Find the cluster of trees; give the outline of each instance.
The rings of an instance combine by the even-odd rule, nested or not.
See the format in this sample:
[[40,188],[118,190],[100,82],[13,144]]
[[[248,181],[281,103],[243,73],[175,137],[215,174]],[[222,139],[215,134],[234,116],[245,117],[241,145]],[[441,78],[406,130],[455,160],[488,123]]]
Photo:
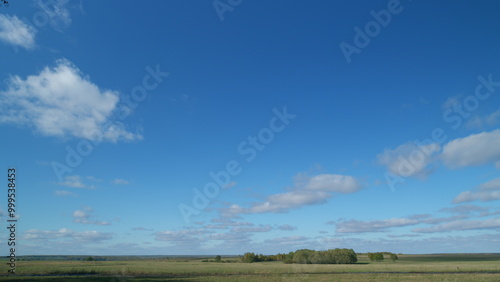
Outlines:
[[368,258],[372,261],[383,261],[384,259],[384,255],[388,255],[392,261],[398,260],[398,256],[396,254],[388,252],[378,252],[376,253],[367,253]]
[[313,250],[305,249],[298,250],[294,252],[290,252],[283,261],[286,263],[311,264],[352,264],[357,262],[357,256],[353,249],[341,249],[337,248],[323,251],[317,251]]
[[302,249],[294,252],[290,252],[289,254],[283,254],[269,255],[269,256],[247,252],[241,257],[241,261],[247,263],[267,261],[282,261],[285,263],[310,264],[351,264],[357,262],[357,254],[351,249],[332,249],[324,251],[318,251],[306,249]]
[[249,263],[255,262],[274,261],[282,261],[286,258],[287,254],[281,254],[279,253],[275,255],[270,255],[256,254],[252,252],[247,252],[240,258],[242,262]]

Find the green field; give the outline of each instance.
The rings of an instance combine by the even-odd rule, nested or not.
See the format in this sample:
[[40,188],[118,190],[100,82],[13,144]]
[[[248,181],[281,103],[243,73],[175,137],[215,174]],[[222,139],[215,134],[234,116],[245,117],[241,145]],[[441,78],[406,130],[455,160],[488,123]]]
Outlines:
[[[417,281],[500,281],[500,254],[454,254],[450,255],[399,255],[399,260],[394,262],[387,259],[382,262],[370,262],[366,256],[360,255],[356,264],[344,265],[285,264],[281,262],[230,263],[202,262],[202,258],[178,258],[102,261],[59,261],[17,261],[16,276],[0,275],[0,280],[9,281],[184,281]],[[7,268],[2,266],[3,273],[7,273]],[[236,260],[236,258],[223,258],[223,260]]]

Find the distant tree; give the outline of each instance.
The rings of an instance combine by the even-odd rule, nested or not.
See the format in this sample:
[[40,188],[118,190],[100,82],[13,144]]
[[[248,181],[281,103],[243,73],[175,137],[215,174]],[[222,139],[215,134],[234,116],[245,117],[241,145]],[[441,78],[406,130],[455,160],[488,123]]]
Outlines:
[[215,258],[215,262],[220,262],[221,260],[221,256],[219,255],[218,254]]
[[397,260],[398,260],[398,256],[396,254],[392,253],[390,254],[390,258],[393,262]]
[[382,253],[378,252],[380,253],[375,253],[375,257],[374,255],[375,260],[379,262],[384,260],[384,256],[383,253]]
[[384,259],[384,254],[382,252],[378,252],[376,253],[369,253],[367,254],[369,259],[372,261],[383,261]]
[[375,253],[369,253],[371,252],[367,253],[367,255],[370,260],[370,261],[374,261],[375,260],[374,257]]
[[246,253],[245,253],[241,259],[242,262],[248,263],[252,263],[257,261],[257,256],[253,253],[248,252]]
[[86,258],[85,261],[94,261],[94,258],[90,256]]

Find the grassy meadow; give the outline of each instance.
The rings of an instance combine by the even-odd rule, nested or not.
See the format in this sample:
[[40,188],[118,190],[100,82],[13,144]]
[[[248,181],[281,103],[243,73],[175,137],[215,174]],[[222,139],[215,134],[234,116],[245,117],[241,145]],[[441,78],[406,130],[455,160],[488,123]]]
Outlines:
[[285,264],[281,262],[267,262],[245,263],[236,262],[238,258],[230,258],[224,257],[223,260],[232,262],[202,262],[202,258],[173,258],[103,261],[87,261],[65,260],[44,261],[38,260],[17,262],[16,275],[2,275],[8,271],[3,260],[0,280],[7,281],[416,281],[500,281],[500,254],[455,254],[451,255],[399,255],[399,260],[393,262],[386,258],[383,262],[372,262],[364,255],[358,255],[358,263],[346,265],[306,264]]

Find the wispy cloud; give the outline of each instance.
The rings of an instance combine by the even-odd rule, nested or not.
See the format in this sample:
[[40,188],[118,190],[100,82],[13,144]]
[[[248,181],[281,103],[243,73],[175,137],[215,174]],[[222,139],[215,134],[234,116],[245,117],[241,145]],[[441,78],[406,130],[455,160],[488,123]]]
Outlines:
[[500,178],[496,178],[479,186],[472,190],[463,192],[458,195],[453,201],[453,203],[461,203],[475,201],[477,200],[485,202],[487,201],[500,200]]
[[8,81],[8,90],[0,92],[0,122],[24,125],[33,128],[43,135],[64,138],[74,137],[87,139],[93,141],[105,141],[116,142],[120,140],[138,140],[143,136],[126,131],[122,125],[112,120],[112,115],[116,108],[119,99],[118,93],[114,91],[101,89],[80,72],[72,63],[65,59],[57,60],[55,68],[45,67],[39,74],[29,76],[25,79],[15,76]]
[[446,212],[458,214],[469,214],[475,212],[479,212],[483,213],[488,212],[489,209],[484,207],[482,207],[475,205],[460,205],[450,208],[443,208],[438,211],[442,212]]
[[433,171],[429,167],[432,163],[440,149],[439,144],[418,144],[415,142],[408,142],[401,145],[394,149],[386,149],[380,154],[377,157],[378,162],[383,165],[386,166],[387,170],[396,175],[404,177],[417,177],[421,178],[425,177]]
[[25,23],[15,16],[0,14],[0,40],[5,42],[14,46],[18,46],[22,47],[26,49],[33,49],[35,46],[35,36],[36,32],[35,29]]
[[470,118],[465,125],[468,129],[481,129],[485,127],[492,126],[496,126],[494,125],[500,124],[500,109],[486,116],[480,116],[478,115]]
[[297,229],[296,227],[286,224],[280,226],[278,226],[278,229],[284,231],[293,231]]
[[67,6],[70,0],[58,0],[48,1],[36,0],[36,4],[48,17],[51,27],[58,31],[62,31],[62,29],[68,27],[71,23],[71,18],[69,10]]
[[337,233],[356,233],[379,232],[388,232],[392,228],[411,226],[419,224],[439,224],[445,222],[455,221],[456,220],[465,218],[465,215],[459,215],[448,217],[441,217],[433,218],[428,215],[416,215],[403,218],[393,218],[381,220],[367,221],[354,220],[340,221],[335,223]]
[[153,231],[153,229],[150,229],[142,227],[136,227],[132,228],[132,230],[137,231]]
[[113,184],[118,185],[127,185],[130,183],[126,180],[122,179],[116,179],[112,181]]
[[93,185],[89,185],[84,183],[82,179],[79,175],[71,175],[65,177],[63,182],[58,183],[58,185],[68,187],[74,188],[91,189],[95,189],[95,186]]
[[259,225],[261,226],[247,227],[235,227],[230,230],[233,232],[240,233],[244,233],[263,232],[267,232],[272,230],[273,229],[271,225]]
[[109,240],[113,238],[113,234],[108,232],[88,231],[74,231],[66,228],[62,228],[58,230],[43,230],[35,229],[27,230],[24,234],[23,239],[28,240],[55,240],[68,239],[76,242],[83,243],[99,243],[103,241]]
[[220,210],[222,215],[230,217],[239,214],[270,213],[280,213],[310,205],[323,204],[336,193],[352,193],[358,191],[363,186],[352,176],[329,174],[316,175],[311,177],[300,173],[295,179],[295,186],[292,190],[288,192],[271,195],[261,202],[254,203],[248,208],[241,207],[240,205],[234,204],[228,207]]
[[376,232],[386,232],[389,228],[396,227],[400,227],[418,224],[420,220],[405,218],[393,218],[389,219],[372,221],[365,221],[353,220],[343,221],[336,223],[336,232],[341,233],[353,233]]
[[73,222],[78,223],[86,224],[103,225],[111,225],[111,223],[104,221],[100,221],[94,220],[92,219],[96,216],[93,214],[93,209],[90,207],[84,207],[83,209],[74,211],[72,215],[73,219]]
[[430,227],[422,228],[416,228],[412,232],[425,233],[450,232],[451,231],[475,230],[490,229],[496,229],[500,228],[500,218],[493,218],[486,220],[459,220],[451,222],[445,223]]
[[75,197],[79,195],[78,194],[65,190],[58,190],[54,191],[54,193],[55,195],[60,197],[69,196]]

